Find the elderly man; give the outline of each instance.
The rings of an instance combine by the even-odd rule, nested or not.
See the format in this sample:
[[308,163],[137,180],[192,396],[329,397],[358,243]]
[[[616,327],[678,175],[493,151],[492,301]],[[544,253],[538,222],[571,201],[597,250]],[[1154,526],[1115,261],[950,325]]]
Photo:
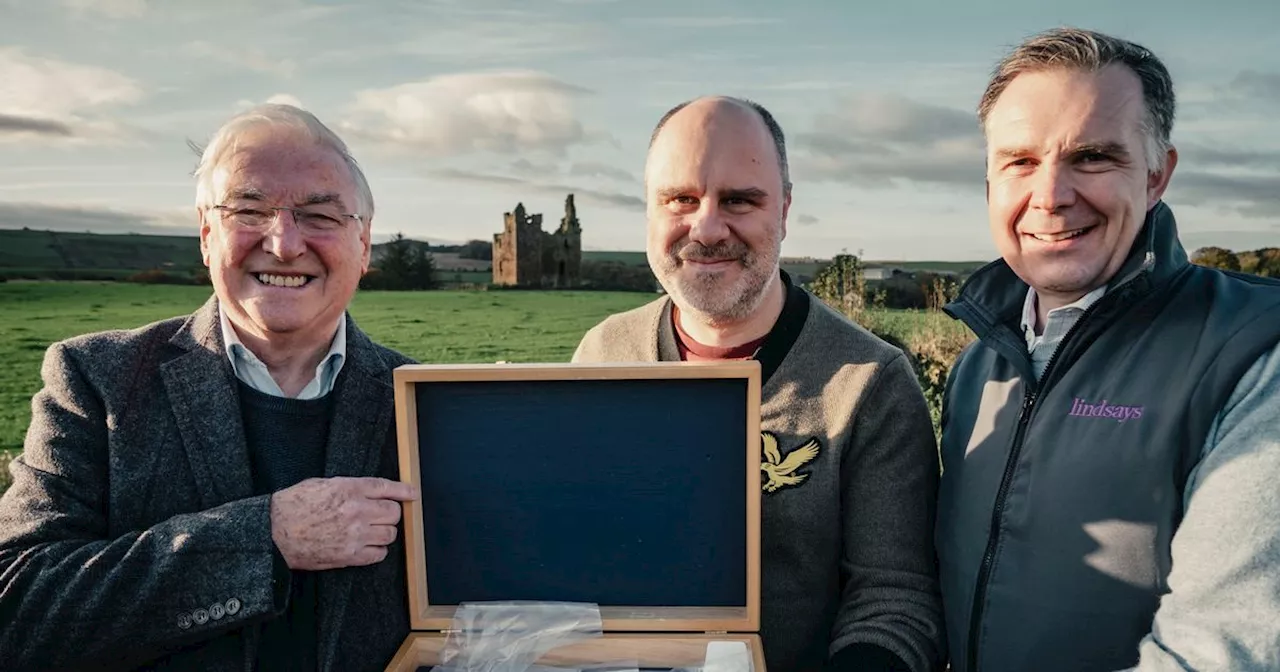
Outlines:
[[54,344],[47,353],[23,454],[13,464],[14,483],[0,503],[0,668],[9,669],[307,670],[381,670],[408,632],[403,553],[397,529],[402,502],[417,495],[398,479],[391,370],[411,360],[371,342],[344,311],[369,263],[373,203],[367,183],[342,141],[310,114],[285,106],[267,106],[242,113],[221,128],[203,153],[196,178],[201,249],[215,293],[197,312],[131,330],[93,334]]
[[770,672],[936,669],[943,655],[941,608],[931,537],[939,466],[933,432],[924,398],[905,355],[844,318],[794,283],[778,266],[791,195],[783,133],[772,116],[758,104],[727,98],[704,98],[678,106],[664,116],[653,133],[645,172],[649,263],[668,295],[640,308],[608,318],[585,334],[573,358],[579,362],[756,359],[762,366],[762,592],[762,639]]
[[1094,32],[1062,28],[1035,37],[1013,50],[999,65],[978,107],[987,142],[987,177],[990,229],[1003,259],[975,273],[947,312],[967,323],[980,339],[962,354],[949,377],[943,423],[943,474],[939,507],[938,543],[953,669],[959,672],[1020,670],[1274,670],[1280,667],[1280,340],[1280,282],[1192,266],[1179,242],[1173,211],[1161,201],[1178,158],[1169,138],[1176,105],[1169,73],[1157,58],[1139,45]]

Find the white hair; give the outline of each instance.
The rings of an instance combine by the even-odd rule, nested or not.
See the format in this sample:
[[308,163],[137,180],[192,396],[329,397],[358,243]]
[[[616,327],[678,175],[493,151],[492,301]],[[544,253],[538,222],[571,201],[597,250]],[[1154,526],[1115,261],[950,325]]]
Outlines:
[[280,104],[263,104],[238,114],[227,121],[216,131],[208,145],[201,149],[192,145],[200,155],[200,161],[193,174],[196,179],[196,206],[207,207],[214,204],[212,181],[213,170],[224,158],[235,151],[239,136],[252,128],[267,127],[282,127],[301,133],[322,147],[330,149],[339,154],[348,168],[356,188],[356,212],[367,226],[373,215],[374,205],[371,190],[361,169],[342,139],[311,113],[290,105]]

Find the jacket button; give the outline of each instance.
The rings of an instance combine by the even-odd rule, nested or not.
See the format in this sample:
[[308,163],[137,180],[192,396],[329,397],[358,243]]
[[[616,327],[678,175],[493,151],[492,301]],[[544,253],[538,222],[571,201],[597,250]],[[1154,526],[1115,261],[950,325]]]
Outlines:
[[214,603],[209,610],[210,617],[215,620],[219,620],[225,616],[226,612],[224,606],[220,603]]
[[202,608],[194,610],[192,617],[196,624],[202,625],[208,622],[209,618],[208,612]]
[[238,613],[241,607],[241,603],[238,599],[233,597],[227,600],[225,605],[226,613],[229,615],[234,615]]
[[178,615],[178,628],[185,630],[191,628],[192,622],[190,615],[184,612]]

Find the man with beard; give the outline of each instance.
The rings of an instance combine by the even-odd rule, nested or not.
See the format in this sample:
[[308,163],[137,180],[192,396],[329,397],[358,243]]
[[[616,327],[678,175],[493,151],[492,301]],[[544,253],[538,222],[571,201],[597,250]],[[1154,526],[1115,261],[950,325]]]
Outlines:
[[922,392],[905,355],[842,316],[795,284],[778,265],[791,197],[783,133],[771,115],[756,103],[728,98],[703,98],[677,106],[663,117],[652,134],[645,174],[649,263],[668,295],[643,307],[607,318],[584,336],[573,358],[577,362],[633,362],[756,359],[762,368],[762,637],[767,665],[772,672],[828,670],[936,670],[943,656],[943,627],[932,535],[939,468],[932,425]]

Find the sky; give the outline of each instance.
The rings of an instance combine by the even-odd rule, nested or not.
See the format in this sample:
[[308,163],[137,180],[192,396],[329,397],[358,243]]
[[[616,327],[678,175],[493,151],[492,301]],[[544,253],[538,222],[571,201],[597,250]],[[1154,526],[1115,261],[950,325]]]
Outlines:
[[1092,2],[806,1],[447,0],[338,2],[295,0],[0,0],[0,227],[195,235],[193,153],[228,117],[258,102],[290,102],[311,111],[346,140],[371,182],[376,206],[373,233],[439,241],[490,240],[519,201],[553,229],[573,192],[586,249],[641,250],[644,245],[643,164],[649,133],[667,108],[698,95],[732,95],[753,99],[771,110],[785,131],[794,191],[783,255],[825,257],[845,251],[876,259],[986,260],[996,256],[986,224],[982,141],[974,110],[993,65],[1014,43],[1060,24],[1096,29],[1138,42],[1154,51],[1172,72],[1180,104],[1172,137],[1181,157],[1167,194],[1187,249],[1213,244],[1238,250],[1280,245],[1280,3],[1256,0]]

